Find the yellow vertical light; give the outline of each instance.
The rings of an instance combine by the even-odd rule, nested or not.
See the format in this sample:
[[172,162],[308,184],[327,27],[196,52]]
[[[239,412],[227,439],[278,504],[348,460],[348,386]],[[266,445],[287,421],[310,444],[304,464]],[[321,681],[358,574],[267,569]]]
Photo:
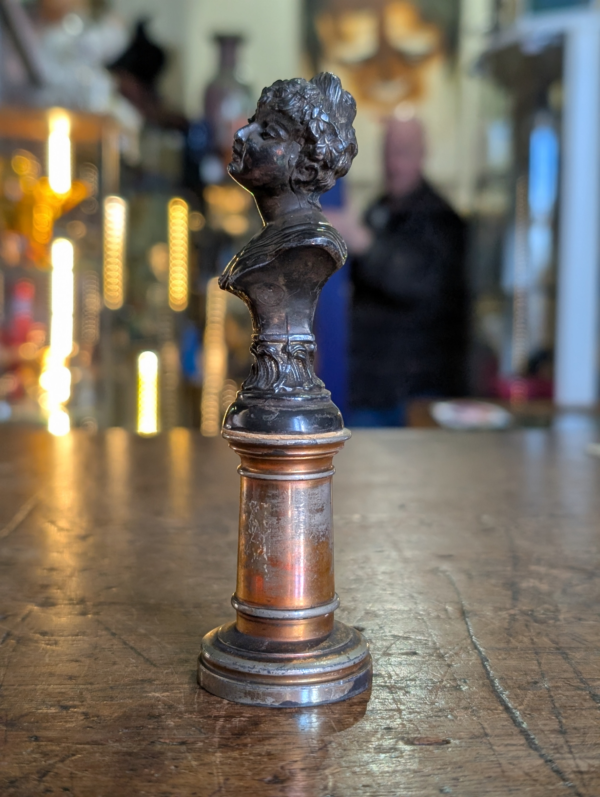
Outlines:
[[72,176],[70,126],[70,119],[66,112],[57,109],[50,112],[49,121],[49,132],[47,153],[48,169],[48,178],[51,189],[58,194],[65,194],[71,190]]
[[83,275],[82,282],[82,310],[81,343],[86,346],[93,346],[98,342],[100,331],[100,313],[102,303],[100,289],[100,280],[98,274],[92,271],[88,271]]
[[191,430],[179,427],[171,429],[169,436],[169,444],[170,466],[168,470],[169,476],[169,493],[172,510],[179,516],[189,514],[190,508],[192,461]]
[[144,351],[138,357],[138,404],[137,433],[143,435],[155,435],[158,431],[158,357],[154,352]]
[[162,429],[171,429],[177,426],[178,416],[178,392],[180,377],[180,368],[179,349],[173,341],[168,341],[160,347],[160,377],[161,387],[160,400]]
[[204,344],[203,383],[201,405],[201,433],[205,436],[215,436],[219,434],[222,414],[221,409],[221,395],[225,380],[227,368],[227,351],[224,332],[227,298],[227,294],[218,287],[218,278],[213,278],[207,283],[206,322],[204,334]]
[[65,238],[59,238],[53,242],[51,250],[52,273],[51,280],[51,311],[50,334],[50,349],[52,358],[63,362],[70,354],[73,348],[74,283],[73,271],[74,265],[74,251],[73,244]]
[[40,377],[40,384],[44,392],[44,404],[48,414],[48,429],[53,435],[62,436],[70,430],[70,418],[63,405],[69,400],[71,392],[71,373],[68,367],[68,360],[73,348],[74,286],[74,251],[72,243],[68,239],[60,238],[54,241],[51,248],[51,257],[50,344],[43,371]]
[[182,198],[172,198],[168,205],[168,230],[169,264],[168,295],[170,308],[175,311],[182,311],[188,306],[189,256],[189,206]]
[[125,258],[127,215],[127,203],[123,198],[112,195],[106,197],[104,201],[104,237],[103,280],[104,303],[107,308],[114,310],[121,308],[124,302],[125,280]]

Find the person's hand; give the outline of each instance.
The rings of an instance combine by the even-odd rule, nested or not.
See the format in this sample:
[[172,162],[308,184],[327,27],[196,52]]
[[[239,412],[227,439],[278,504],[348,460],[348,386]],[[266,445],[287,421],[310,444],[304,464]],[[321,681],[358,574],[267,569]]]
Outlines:
[[330,223],[335,227],[345,240],[349,250],[350,254],[360,255],[367,251],[371,245],[372,241],[372,232],[363,223],[361,218],[354,208],[350,206],[343,209],[337,209],[327,208],[322,211]]

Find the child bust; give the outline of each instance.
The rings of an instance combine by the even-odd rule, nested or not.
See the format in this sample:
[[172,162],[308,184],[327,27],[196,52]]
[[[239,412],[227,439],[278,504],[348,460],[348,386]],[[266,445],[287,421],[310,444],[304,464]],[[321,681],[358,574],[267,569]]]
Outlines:
[[342,87],[338,77],[323,72],[309,81],[300,78],[278,81],[263,90],[253,117],[236,133],[229,173],[242,187],[253,193],[264,227],[232,260],[220,278],[219,285],[243,299],[250,311],[253,324],[252,353],[254,360],[250,374],[226,415],[223,428],[268,434],[325,433],[343,429],[343,418],[314,370],[315,341],[312,327],[317,300],[324,283],[345,261],[347,253],[344,241],[322,214],[319,199],[339,178],[347,173],[358,150],[353,123],[356,112],[355,100]]

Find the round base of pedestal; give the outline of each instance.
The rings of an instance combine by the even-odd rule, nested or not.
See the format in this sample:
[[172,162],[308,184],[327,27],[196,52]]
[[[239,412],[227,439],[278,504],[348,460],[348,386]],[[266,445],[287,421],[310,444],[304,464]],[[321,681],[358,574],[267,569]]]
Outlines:
[[278,643],[241,634],[232,623],[213,630],[204,637],[198,664],[198,681],[203,688],[215,695],[234,702],[271,707],[286,707],[309,706],[340,701],[359,694],[370,687],[372,678],[372,662],[367,642],[358,630],[336,621],[332,633],[323,640],[310,643]]

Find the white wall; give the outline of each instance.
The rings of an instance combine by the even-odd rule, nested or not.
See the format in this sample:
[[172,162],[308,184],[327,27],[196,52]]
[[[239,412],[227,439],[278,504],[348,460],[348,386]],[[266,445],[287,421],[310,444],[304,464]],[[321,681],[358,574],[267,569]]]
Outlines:
[[480,117],[482,109],[482,93],[484,82],[481,76],[474,74],[474,65],[487,44],[487,34],[492,25],[493,8],[491,3],[480,0],[461,0],[461,30],[458,63],[459,74],[457,87],[458,95],[456,107],[457,118],[454,160],[457,167],[455,192],[454,198],[458,208],[466,213],[472,212],[476,194],[479,164],[477,156],[481,132],[480,127]]

